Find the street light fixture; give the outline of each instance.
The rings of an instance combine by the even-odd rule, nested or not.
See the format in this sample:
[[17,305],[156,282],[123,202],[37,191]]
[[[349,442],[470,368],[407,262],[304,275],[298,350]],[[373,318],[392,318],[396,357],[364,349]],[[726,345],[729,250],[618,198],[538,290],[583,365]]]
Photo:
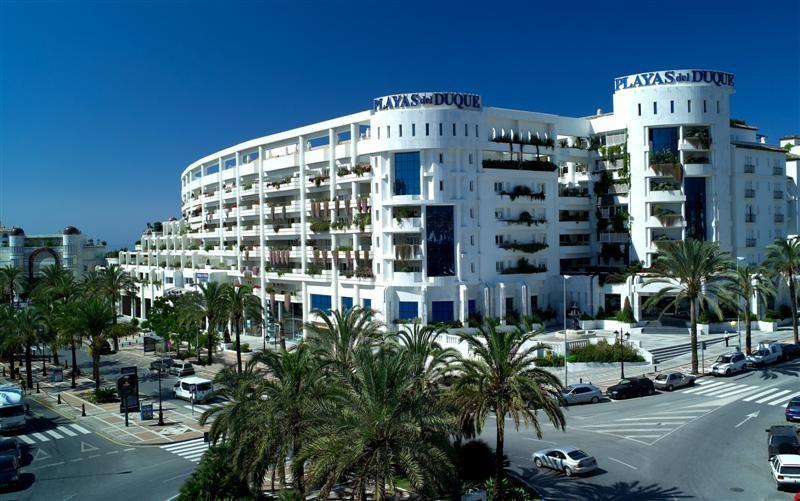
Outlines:
[[622,329],[615,331],[615,335],[617,336],[620,347],[620,352],[621,374],[621,379],[625,379],[624,370],[624,355],[623,334]]
[[[739,351],[741,351],[742,344],[741,342],[740,313],[738,310],[741,303],[739,297],[737,297],[737,335]],[[745,260],[745,257],[737,256],[736,259],[736,267],[737,275],[738,277],[739,265],[739,261]]]
[[564,341],[564,386],[566,387],[568,384],[567,349],[567,307],[566,296],[567,280],[572,277],[569,275],[563,275],[564,284],[563,289],[563,319]]

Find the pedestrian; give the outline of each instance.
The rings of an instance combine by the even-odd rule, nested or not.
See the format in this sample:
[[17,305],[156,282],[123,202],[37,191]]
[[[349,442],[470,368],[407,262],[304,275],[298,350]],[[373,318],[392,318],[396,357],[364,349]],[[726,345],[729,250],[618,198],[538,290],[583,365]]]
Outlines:
[[725,346],[728,347],[729,345],[729,340],[730,336],[729,333],[726,332],[724,337],[725,339]]

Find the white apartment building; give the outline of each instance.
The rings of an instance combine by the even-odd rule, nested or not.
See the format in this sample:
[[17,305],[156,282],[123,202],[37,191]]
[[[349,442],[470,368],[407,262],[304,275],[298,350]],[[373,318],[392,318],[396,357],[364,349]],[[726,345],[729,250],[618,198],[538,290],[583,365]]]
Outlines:
[[397,94],[374,99],[370,110],[247,141],[199,159],[181,172],[182,216],[145,233],[133,252],[120,253],[119,263],[150,285],[122,304],[126,314],[144,317],[153,298],[170,291],[190,290],[206,280],[253,284],[265,307],[301,321],[314,321],[314,310],[345,309],[357,304],[375,309],[389,325],[418,317],[426,322],[465,322],[473,315],[500,317],[548,308],[562,311],[563,274],[569,274],[568,302],[587,312],[618,307],[625,296],[631,296],[637,318],[642,300],[650,293],[638,284],[607,284],[606,275],[633,259],[651,265],[662,242],[692,237],[718,241],[724,250],[754,261],[760,259],[765,245],[796,230],[795,178],[786,178],[786,150],[766,144],[753,127],[730,117],[730,97],[734,90],[733,74],[705,70],[680,70],[643,73],[614,79],[614,112],[579,118],[487,107],[479,95],[451,92]]

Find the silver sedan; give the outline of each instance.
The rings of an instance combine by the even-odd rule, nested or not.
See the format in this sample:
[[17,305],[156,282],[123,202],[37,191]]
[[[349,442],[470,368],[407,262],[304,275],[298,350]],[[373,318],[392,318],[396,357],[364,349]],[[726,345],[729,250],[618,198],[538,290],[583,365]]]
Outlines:
[[663,373],[657,375],[654,381],[654,385],[657,389],[671,391],[682,387],[693,386],[695,383],[695,376],[685,374],[678,372],[674,372],[672,373]]
[[597,463],[595,459],[581,450],[571,446],[563,446],[539,451],[532,453],[533,461],[537,468],[547,467],[563,473],[568,477],[577,474],[584,474],[593,471],[597,468]]
[[590,384],[574,384],[566,387],[562,393],[562,398],[566,406],[581,403],[597,403],[603,399],[602,391],[597,387]]

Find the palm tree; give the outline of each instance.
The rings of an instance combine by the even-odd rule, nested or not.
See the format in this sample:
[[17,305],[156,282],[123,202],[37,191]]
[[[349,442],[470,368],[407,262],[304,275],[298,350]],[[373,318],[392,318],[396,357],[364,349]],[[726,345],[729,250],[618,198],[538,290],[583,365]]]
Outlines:
[[343,313],[336,309],[329,313],[316,310],[323,323],[322,325],[312,323],[306,324],[309,331],[307,341],[314,351],[323,359],[333,363],[341,373],[351,372],[353,368],[353,357],[356,350],[361,346],[373,346],[382,336],[380,329],[383,325],[376,320],[373,311],[356,306]]
[[23,274],[23,270],[15,265],[10,264],[0,267],[0,284],[2,284],[2,290],[0,290],[0,294],[5,297],[7,295],[11,304],[14,300],[14,293],[22,289]]
[[790,297],[792,324],[794,344],[798,344],[798,317],[797,312],[798,308],[798,304],[796,292],[795,275],[800,269],[800,237],[795,237],[789,240],[777,240],[772,244],[768,245],[766,249],[766,258],[764,263],[764,267],[770,270],[777,276],[788,282]]
[[93,377],[96,389],[100,388],[101,383],[100,374],[100,359],[109,331],[113,324],[116,315],[108,298],[88,297],[77,303],[75,319],[79,330],[88,337],[90,344],[89,349],[93,364]]
[[[192,292],[184,295],[180,302],[180,315],[184,323],[204,325],[207,334],[208,364],[212,364],[212,355],[215,336],[223,321],[227,317],[228,305],[227,301],[228,295],[226,291],[229,285],[216,282],[200,283],[200,292]],[[200,349],[198,345],[197,349],[198,363],[200,360]]]
[[697,327],[698,307],[704,306],[721,317],[722,313],[718,304],[723,288],[729,285],[732,277],[730,272],[731,262],[727,255],[721,251],[717,243],[690,239],[667,244],[662,247],[663,251],[652,270],[653,276],[645,281],[643,285],[663,284],[662,288],[645,302],[644,308],[649,309],[668,296],[672,300],[661,314],[672,308],[675,311],[683,300],[689,301],[690,323],[690,336],[692,359],[692,374],[698,373],[697,341]]
[[0,330],[5,333],[0,339],[0,348],[5,356],[9,357],[10,369],[12,380],[15,376],[15,356],[21,347],[19,338],[16,334],[16,326],[15,311],[12,305],[4,303],[0,305]]
[[19,309],[15,315],[15,328],[12,335],[16,336],[19,344],[23,346],[25,350],[26,378],[27,388],[33,388],[32,355],[31,350],[32,346],[38,342],[41,336],[44,325],[44,321],[38,309],[33,307]]
[[321,488],[319,499],[326,499],[334,485],[345,479],[352,480],[355,500],[366,500],[366,491],[371,488],[374,500],[384,500],[393,494],[399,478],[406,477],[417,493],[441,486],[442,479],[452,478],[453,468],[443,444],[452,423],[452,418],[442,403],[414,391],[417,380],[409,359],[394,346],[387,345],[374,350],[365,347],[357,350],[352,358],[353,374],[336,376],[341,382],[335,386],[337,392],[328,399],[316,402],[310,413],[312,423],[299,455],[306,462],[310,481]]
[[[122,292],[132,292],[135,286],[133,279],[128,273],[115,264],[113,264],[99,272],[99,288],[110,299],[112,308],[117,315],[119,314],[117,306],[120,300]],[[113,335],[114,348],[115,352],[119,350],[119,339],[117,335]],[[116,325],[117,319],[115,316],[114,322]]]
[[71,388],[76,389],[76,379],[81,373],[77,363],[77,351],[82,342],[83,336],[83,332],[81,324],[79,320],[80,312],[80,301],[73,300],[60,308],[57,323],[59,330],[59,337],[61,345],[69,347],[71,354]]
[[477,333],[458,334],[467,343],[471,357],[460,357],[452,390],[454,404],[459,411],[459,422],[463,430],[473,426],[475,434],[481,432],[488,414],[493,411],[496,421],[495,476],[497,480],[504,478],[504,437],[506,417],[511,417],[517,430],[522,422],[527,426],[533,425],[538,438],[543,437],[537,411],[542,410],[556,429],[565,429],[566,421],[560,405],[560,397],[563,386],[557,376],[534,366],[538,343],[534,341],[537,332],[525,332],[522,328],[500,329],[495,324],[487,323],[482,326]]
[[743,311],[745,324],[745,348],[747,356],[751,354],[751,318],[752,314],[751,307],[753,299],[758,303],[765,302],[768,297],[773,297],[777,294],[774,285],[768,278],[766,270],[760,266],[747,264],[735,270],[732,281],[724,290],[728,302],[736,306],[738,315],[739,310]]
[[258,297],[253,294],[253,288],[248,285],[242,285],[238,287],[230,287],[226,289],[227,295],[226,300],[231,323],[235,332],[235,342],[237,361],[237,372],[242,373],[241,341],[240,338],[244,320],[249,318],[260,325],[263,319],[261,303]]
[[442,387],[444,380],[454,361],[458,356],[458,351],[451,348],[443,349],[436,339],[446,330],[429,325],[422,325],[418,320],[410,325],[404,325],[397,338],[397,345],[401,354],[407,358],[416,381],[416,390],[421,393],[436,392]]

